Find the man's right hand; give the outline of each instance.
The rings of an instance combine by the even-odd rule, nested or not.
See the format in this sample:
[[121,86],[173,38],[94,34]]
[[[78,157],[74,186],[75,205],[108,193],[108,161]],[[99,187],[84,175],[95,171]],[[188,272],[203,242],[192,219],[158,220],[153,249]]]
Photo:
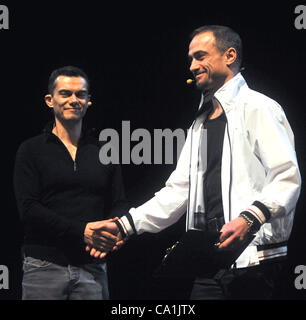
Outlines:
[[84,231],[84,242],[91,247],[97,248],[103,252],[107,252],[113,250],[116,244],[120,240],[118,237],[118,229],[116,225],[113,221],[117,220],[119,218],[111,219],[93,222],[87,223],[86,227]]
[[102,227],[98,224],[92,227],[93,230],[101,232],[101,230],[107,230],[114,234],[116,234],[117,237],[117,241],[111,250],[105,251],[107,250],[100,250],[102,249],[95,246],[86,245],[86,251],[90,251],[90,255],[96,258],[103,258],[107,255],[108,251],[113,251],[117,250],[125,244],[128,239],[127,237],[123,239],[119,229],[118,228],[116,224],[117,223],[111,222],[117,220],[118,218],[111,220],[107,225],[103,225],[103,229],[100,228]]

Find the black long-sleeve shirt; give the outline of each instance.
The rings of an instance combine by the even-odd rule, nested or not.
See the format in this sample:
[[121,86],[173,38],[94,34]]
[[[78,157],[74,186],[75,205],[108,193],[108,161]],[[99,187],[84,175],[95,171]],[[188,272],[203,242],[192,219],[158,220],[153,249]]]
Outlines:
[[81,136],[74,161],[65,146],[57,136],[52,133],[52,124],[49,124],[41,135],[31,138],[20,145],[16,156],[14,176],[14,185],[17,204],[24,226],[24,250],[27,255],[59,263],[82,263],[92,261],[89,255],[85,250],[85,244],[83,240],[84,230],[88,222],[103,220],[110,217],[121,216],[126,213],[129,207],[125,198],[120,166],[111,164],[103,165],[99,160],[99,152],[102,144],[93,136],[85,133]]

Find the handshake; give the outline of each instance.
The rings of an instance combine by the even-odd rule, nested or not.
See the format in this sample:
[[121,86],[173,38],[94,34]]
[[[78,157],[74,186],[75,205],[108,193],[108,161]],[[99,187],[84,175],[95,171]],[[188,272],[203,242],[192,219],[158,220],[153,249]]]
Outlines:
[[87,244],[85,250],[89,252],[92,257],[101,259],[105,257],[109,252],[117,250],[127,241],[127,237],[123,239],[123,236],[120,231],[117,225],[114,221],[118,220],[117,216],[116,218],[105,220],[87,223],[86,227],[84,231],[84,242]]

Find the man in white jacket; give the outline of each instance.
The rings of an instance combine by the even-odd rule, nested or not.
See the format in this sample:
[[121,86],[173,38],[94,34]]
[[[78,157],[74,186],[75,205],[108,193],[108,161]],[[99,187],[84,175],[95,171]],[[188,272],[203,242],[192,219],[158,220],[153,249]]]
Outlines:
[[[194,280],[191,299],[253,298],[262,299],[272,297],[273,286],[281,260],[287,256],[287,242],[292,228],[294,212],[300,191],[301,180],[294,147],[294,136],[282,108],[273,100],[249,88],[240,72],[242,47],[239,35],[230,28],[222,26],[205,26],[195,30],[192,34],[189,50],[190,68],[198,89],[202,91],[202,97],[198,114],[189,132],[176,168],[162,189],[150,200],[137,208],[132,208],[127,215],[114,222],[109,230],[119,235],[120,239],[145,232],[158,232],[176,222],[187,210],[186,230],[203,230],[207,222],[216,221],[216,227],[221,233],[218,245],[219,252],[237,248],[253,235],[252,240],[231,267],[202,275]],[[90,253],[95,256],[105,256],[97,248],[93,248]],[[99,222],[94,229],[99,232]]]

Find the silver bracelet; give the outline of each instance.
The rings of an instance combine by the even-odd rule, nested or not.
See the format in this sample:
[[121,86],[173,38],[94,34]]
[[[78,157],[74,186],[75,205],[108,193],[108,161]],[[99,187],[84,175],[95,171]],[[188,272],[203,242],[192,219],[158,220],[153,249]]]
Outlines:
[[249,217],[242,213],[241,212],[240,217],[241,217],[246,221],[249,229],[253,226],[254,222],[254,221],[249,218]]

